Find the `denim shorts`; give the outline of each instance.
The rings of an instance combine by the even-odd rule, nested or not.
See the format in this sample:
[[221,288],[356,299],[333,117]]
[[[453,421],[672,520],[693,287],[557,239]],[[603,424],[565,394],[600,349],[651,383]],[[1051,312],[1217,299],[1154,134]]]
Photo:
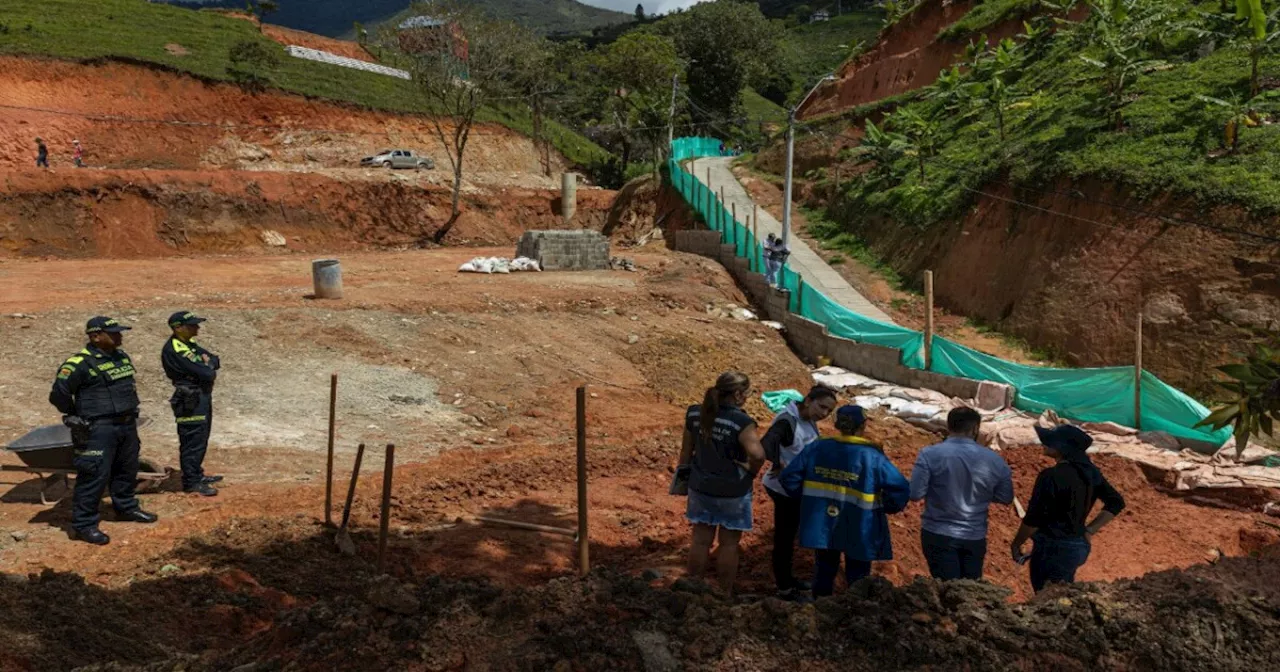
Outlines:
[[687,499],[687,517],[691,523],[722,527],[730,530],[751,531],[753,522],[752,509],[752,492],[740,497],[717,497],[706,495],[690,488]]

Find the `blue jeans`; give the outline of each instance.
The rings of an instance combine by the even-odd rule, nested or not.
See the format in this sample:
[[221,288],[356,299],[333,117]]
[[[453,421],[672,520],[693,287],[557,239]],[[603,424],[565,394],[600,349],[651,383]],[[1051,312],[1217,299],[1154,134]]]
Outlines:
[[815,549],[816,563],[815,575],[813,582],[813,597],[831,596],[833,592],[835,579],[840,567],[841,556],[844,555],[846,576],[847,583],[851,584],[862,578],[869,576],[871,572],[871,562],[855,560],[847,556],[837,549]]
[[981,581],[987,545],[986,539],[968,540],[951,537],[922,530],[921,538],[922,548],[932,576],[936,579],[943,580],[969,579]]
[[1086,562],[1091,550],[1091,544],[1085,537],[1051,538],[1044,535],[1035,535],[1033,539],[1033,548],[1029,562],[1031,583],[1035,591],[1039,592],[1049,583],[1074,583],[1076,570]]
[[782,263],[778,261],[765,258],[765,274],[766,280],[770,285],[777,286],[779,282],[779,277],[782,266]]

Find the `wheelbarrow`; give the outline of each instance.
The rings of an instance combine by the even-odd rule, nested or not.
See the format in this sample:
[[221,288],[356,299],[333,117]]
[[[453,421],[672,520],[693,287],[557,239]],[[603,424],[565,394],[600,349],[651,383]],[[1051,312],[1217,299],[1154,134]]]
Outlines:
[[[74,464],[74,446],[69,427],[59,424],[38,427],[6,446],[5,450],[15,455],[24,464],[20,465],[0,465],[0,471],[32,473],[42,479],[40,494],[42,504],[48,506],[55,505],[63,498],[49,499],[48,492],[60,484],[65,492],[70,489],[70,477],[77,473]],[[157,484],[167,478],[168,474],[145,461],[140,461],[138,479],[140,485]],[[139,428],[148,424],[149,419],[139,418]]]

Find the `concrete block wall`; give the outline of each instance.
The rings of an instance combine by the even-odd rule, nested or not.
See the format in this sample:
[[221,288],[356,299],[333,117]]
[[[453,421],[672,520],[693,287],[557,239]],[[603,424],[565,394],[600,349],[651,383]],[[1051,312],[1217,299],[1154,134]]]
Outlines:
[[609,239],[599,232],[590,230],[537,230],[524,232],[518,244],[516,255],[537,260],[544,270],[603,270],[609,268]]
[[[828,358],[833,365],[886,382],[907,387],[931,389],[959,399],[976,399],[982,382],[928,371],[912,369],[901,364],[901,353],[898,349],[863,343],[830,335],[825,326],[790,312],[790,292],[769,287],[762,274],[749,272],[749,261],[736,256],[734,246],[721,244],[718,231],[677,231],[673,243],[674,249],[714,259],[723,265],[752,299],[766,318],[783,323],[787,342],[801,358],[810,363],[815,363],[822,357]],[[997,386],[1005,388],[1006,406],[1011,405],[1016,391],[1007,386]]]

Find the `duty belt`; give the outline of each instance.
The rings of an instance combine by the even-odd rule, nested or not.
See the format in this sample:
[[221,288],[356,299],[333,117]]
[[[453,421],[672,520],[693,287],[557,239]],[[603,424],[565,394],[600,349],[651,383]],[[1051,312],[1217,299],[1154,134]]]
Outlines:
[[127,414],[95,417],[88,421],[92,423],[99,423],[120,425],[131,424],[137,421],[138,415],[134,413]]

